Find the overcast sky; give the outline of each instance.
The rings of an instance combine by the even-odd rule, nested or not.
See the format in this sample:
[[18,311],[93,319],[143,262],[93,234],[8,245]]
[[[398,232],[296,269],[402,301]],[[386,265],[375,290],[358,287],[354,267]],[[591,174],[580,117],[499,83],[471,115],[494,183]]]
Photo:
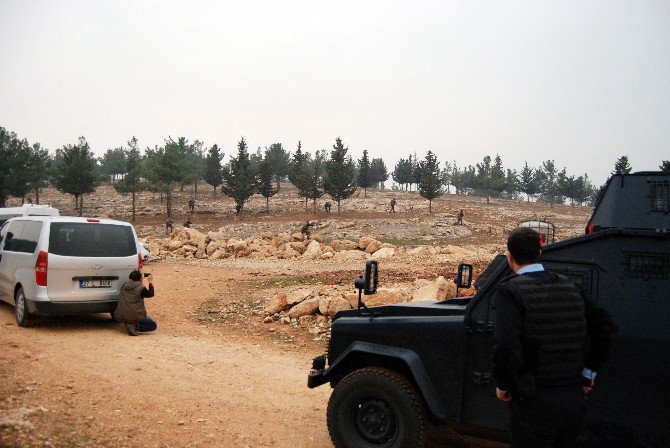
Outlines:
[[167,136],[202,140],[208,146],[216,142],[228,156],[243,135],[252,151],[278,141],[293,152],[299,139],[307,150],[330,149],[339,135],[355,159],[367,148],[372,157],[383,157],[391,170],[397,158],[433,150],[440,160],[457,161],[460,166],[477,163],[486,155],[500,154],[506,167],[536,166],[550,158],[573,174],[588,173],[595,184],[604,182],[619,155],[628,154],[634,171],[656,169],[662,159],[670,159],[670,1],[313,1],[60,1],[0,0],[0,125],[52,150],[85,136],[97,156],[137,135],[142,147],[160,145]]

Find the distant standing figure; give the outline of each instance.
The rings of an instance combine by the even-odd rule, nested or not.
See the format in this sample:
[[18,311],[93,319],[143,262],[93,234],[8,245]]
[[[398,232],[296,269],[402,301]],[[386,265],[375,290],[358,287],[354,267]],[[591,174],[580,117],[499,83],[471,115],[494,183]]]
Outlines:
[[195,210],[195,202],[194,198],[191,197],[188,202],[188,204],[190,211],[191,214],[194,214]]
[[173,221],[171,217],[168,217],[166,220],[165,224],[166,230],[166,235],[170,235],[172,233],[173,229]]
[[463,225],[463,221],[464,213],[462,209],[458,212],[457,217],[457,225]]
[[193,223],[192,222],[190,219],[191,218],[186,218],[188,219],[184,222],[183,226],[186,228],[190,228]]
[[315,224],[308,222],[310,221],[305,221],[307,222],[301,227],[301,232],[304,236],[305,235],[307,240],[311,239],[311,233],[309,228],[315,225]]
[[331,204],[332,205],[330,201],[327,201],[325,204],[325,211],[328,213],[330,213],[331,208]]
[[395,212],[395,207],[396,203],[397,203],[395,198],[392,198],[391,202],[390,203],[390,212],[396,213]]

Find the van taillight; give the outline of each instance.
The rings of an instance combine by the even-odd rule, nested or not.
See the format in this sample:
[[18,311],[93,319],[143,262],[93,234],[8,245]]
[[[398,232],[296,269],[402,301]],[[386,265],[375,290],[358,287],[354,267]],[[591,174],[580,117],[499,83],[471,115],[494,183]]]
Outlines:
[[35,267],[35,271],[36,283],[39,286],[47,286],[48,257],[48,253],[44,251],[40,251],[38,255]]
[[141,270],[143,267],[143,261],[142,254],[140,253],[138,253],[138,270]]

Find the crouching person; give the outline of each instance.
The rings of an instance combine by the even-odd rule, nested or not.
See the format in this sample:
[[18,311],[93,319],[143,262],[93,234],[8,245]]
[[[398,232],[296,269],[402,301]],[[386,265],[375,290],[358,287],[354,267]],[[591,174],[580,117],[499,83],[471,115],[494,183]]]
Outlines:
[[148,289],[144,286],[142,273],[138,270],[134,270],[129,275],[129,279],[122,285],[117,307],[114,313],[114,318],[119,322],[123,323],[125,328],[129,335],[136,336],[141,332],[148,332],[155,331],[157,327],[156,323],[152,318],[147,315],[144,299],[149,298],[154,296],[153,278],[150,273],[145,278],[148,282]]

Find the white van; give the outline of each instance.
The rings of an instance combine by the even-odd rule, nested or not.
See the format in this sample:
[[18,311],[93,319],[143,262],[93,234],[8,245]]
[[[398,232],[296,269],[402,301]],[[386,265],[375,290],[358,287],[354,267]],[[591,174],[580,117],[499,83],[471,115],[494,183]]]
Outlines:
[[114,312],[121,286],[128,278],[130,271],[141,268],[143,262],[137,237],[134,229],[130,223],[105,219],[68,217],[25,216],[13,218],[7,221],[0,230],[0,299],[15,306],[16,322],[23,327],[32,315],[63,315],[85,313]]
[[48,205],[41,205],[25,204],[20,207],[10,207],[0,208],[0,228],[9,219],[14,217],[29,216],[59,216],[59,210]]

